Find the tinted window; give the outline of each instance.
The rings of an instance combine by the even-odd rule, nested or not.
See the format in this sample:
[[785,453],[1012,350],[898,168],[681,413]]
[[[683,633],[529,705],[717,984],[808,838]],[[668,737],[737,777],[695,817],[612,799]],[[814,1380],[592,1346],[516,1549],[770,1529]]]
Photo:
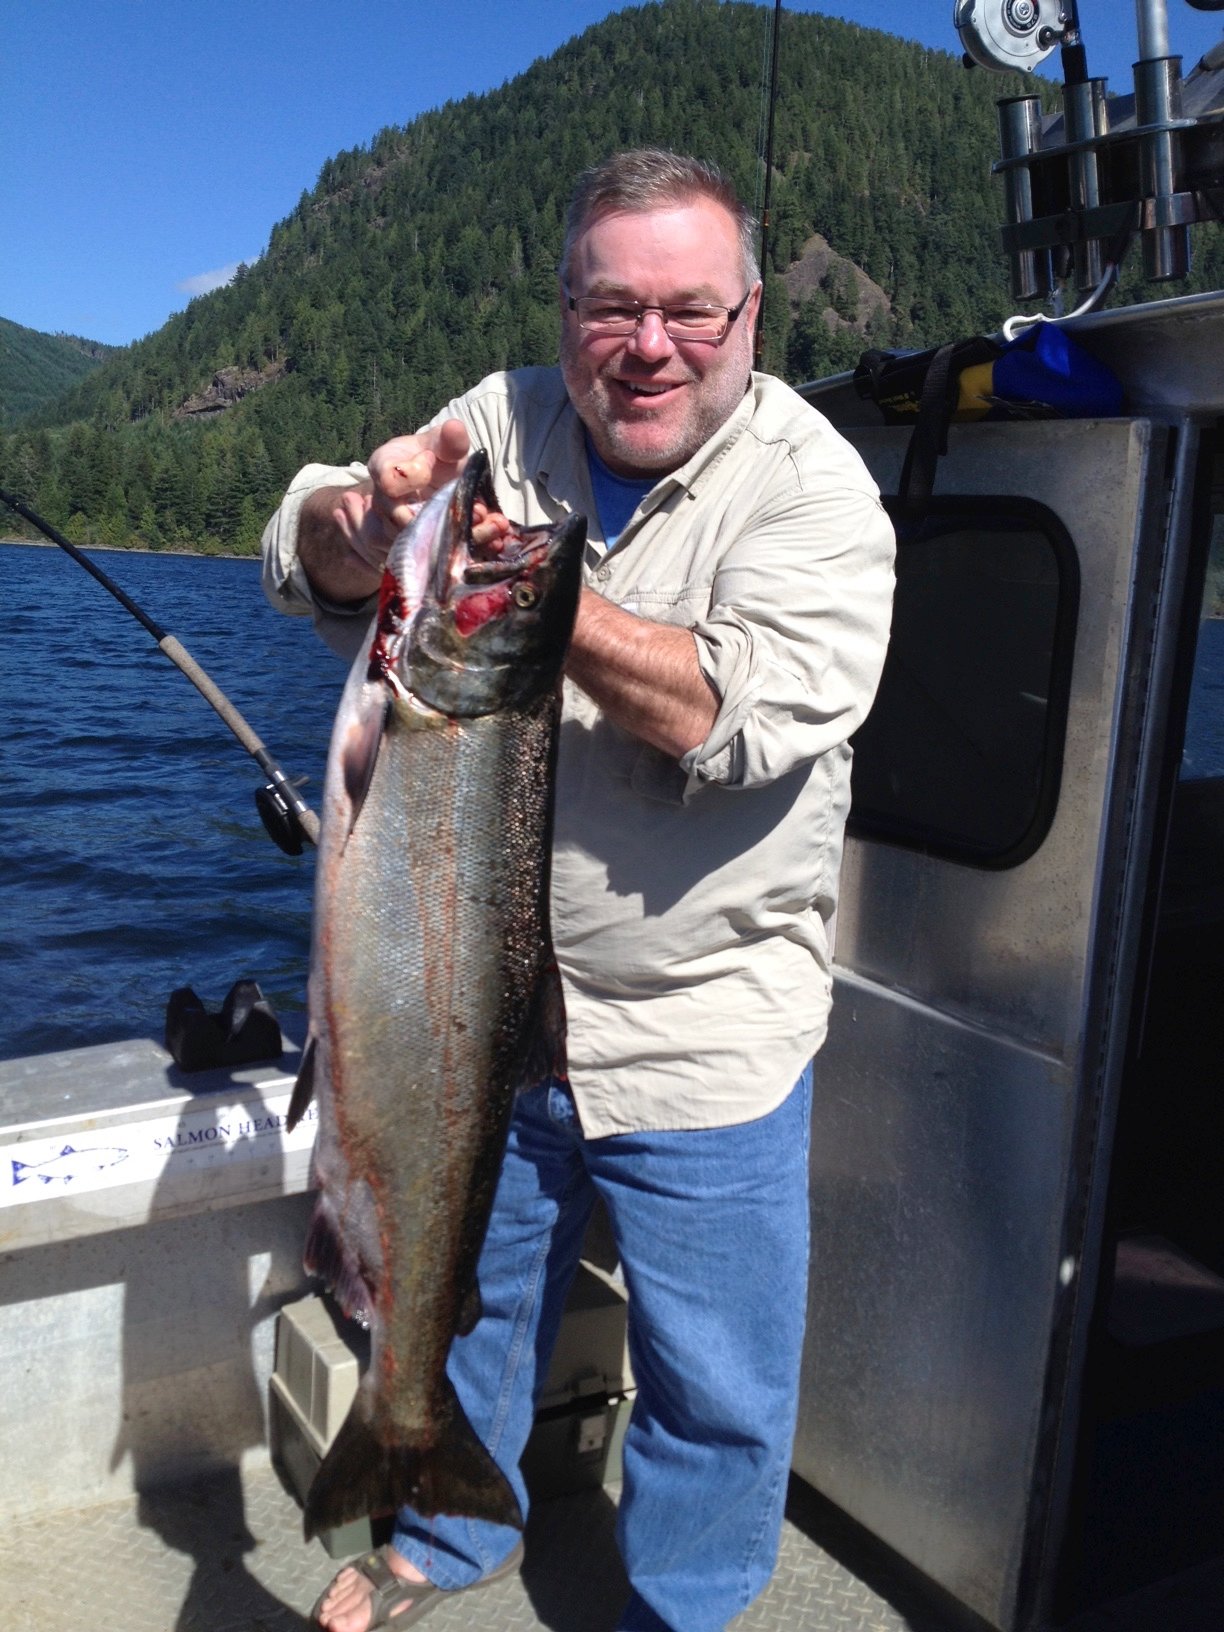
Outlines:
[[1181,774],[1183,779],[1224,777],[1224,514],[1216,513],[1214,521],[1188,711]]
[[890,647],[876,704],[854,741],[852,829],[986,866],[1011,866],[1036,850],[1048,827],[1056,805],[1074,635],[1078,574],[1071,540],[1053,514],[1041,506],[1010,498],[961,500],[935,499],[918,527],[898,522],[897,590]]

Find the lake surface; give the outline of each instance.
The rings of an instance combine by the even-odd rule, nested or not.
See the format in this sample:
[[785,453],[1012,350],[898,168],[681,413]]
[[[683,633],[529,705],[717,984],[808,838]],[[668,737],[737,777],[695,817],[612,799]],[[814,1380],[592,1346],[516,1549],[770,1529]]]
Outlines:
[[1184,778],[1224,777],[1224,618],[1213,618],[1201,622],[1187,715],[1186,734],[1181,773]]
[[[162,1035],[166,1000],[184,984],[217,1007],[235,979],[255,977],[289,1031],[303,1030],[314,855],[286,858],[265,835],[252,798],[264,775],[212,711],[130,614],[61,551],[37,546],[0,545],[4,616],[0,639],[0,1017],[0,1059],[113,1040]],[[318,810],[328,736],[346,669],[314,636],[307,620],[285,618],[265,603],[255,561],[100,551],[94,559],[152,619],[181,641],[243,714],[290,777],[308,776],[304,797]],[[1204,624],[1191,708],[1185,772],[1196,776],[1224,774],[1224,619]]]
[[[286,858],[265,835],[252,795],[265,779],[259,767],[134,618],[58,548],[1,545],[0,716],[0,1059],[117,1039],[162,1035],[166,1002],[173,988],[188,985],[215,1007],[239,977],[254,977],[291,1031],[302,1031],[314,857]],[[160,627],[175,635],[236,706],[290,777],[309,776],[303,796],[317,810],[330,725],[346,670],[301,620],[283,617],[263,600],[256,561],[98,551],[92,558]]]

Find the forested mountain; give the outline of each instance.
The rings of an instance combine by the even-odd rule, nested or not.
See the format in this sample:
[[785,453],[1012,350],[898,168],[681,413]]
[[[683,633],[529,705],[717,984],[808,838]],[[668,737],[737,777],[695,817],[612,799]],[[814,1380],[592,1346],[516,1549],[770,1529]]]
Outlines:
[[[359,457],[392,432],[414,428],[457,392],[499,366],[553,360],[556,349],[555,271],[567,198],[576,172],[621,146],[658,144],[716,159],[750,201],[760,201],[763,62],[772,7],[707,0],[669,0],[616,13],[496,91],[449,104],[329,161],[292,214],[273,229],[264,258],[122,353],[0,441],[2,479],[79,540],[250,549],[289,475],[306,460]],[[868,344],[919,346],[995,327],[1012,308],[998,242],[999,203],[989,171],[996,149],[996,99],[1026,87],[1019,78],[965,72],[958,58],[819,15],[782,15],[764,364],[795,382],[851,365]],[[1218,230],[1202,276],[1223,282]]]
[[64,394],[73,384],[95,369],[118,349],[74,336],[41,333],[0,318],[0,425],[10,424],[48,404]]

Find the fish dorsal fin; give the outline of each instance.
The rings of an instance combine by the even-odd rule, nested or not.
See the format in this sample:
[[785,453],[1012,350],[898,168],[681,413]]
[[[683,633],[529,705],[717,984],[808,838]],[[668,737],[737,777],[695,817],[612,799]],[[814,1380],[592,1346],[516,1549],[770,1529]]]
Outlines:
[[305,1113],[313,1099],[316,1039],[312,1033],[308,1037],[287,1114],[287,1130],[292,1131]]

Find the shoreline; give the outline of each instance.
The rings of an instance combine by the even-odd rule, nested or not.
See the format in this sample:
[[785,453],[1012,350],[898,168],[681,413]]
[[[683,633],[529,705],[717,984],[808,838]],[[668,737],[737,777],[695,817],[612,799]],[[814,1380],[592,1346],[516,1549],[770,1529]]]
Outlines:
[[[188,558],[261,561],[261,552],[245,553],[230,551],[213,551],[195,550],[179,547],[155,550],[139,546],[111,546],[90,544],[73,546],[82,550],[124,555],[135,554],[153,556],[179,556]],[[0,537],[0,547],[10,545],[52,549],[61,548],[54,541],[43,538]],[[1219,611],[1205,613],[1200,621],[1224,621],[1224,606]]]
[[[140,546],[109,546],[97,544],[73,545],[86,552],[110,553],[123,555],[136,554],[155,556],[180,556],[192,558],[260,561],[259,552],[247,553],[231,551],[209,551],[177,547],[155,550]],[[52,540],[40,538],[0,537],[0,547],[11,545],[36,548],[57,549],[62,548]]]

